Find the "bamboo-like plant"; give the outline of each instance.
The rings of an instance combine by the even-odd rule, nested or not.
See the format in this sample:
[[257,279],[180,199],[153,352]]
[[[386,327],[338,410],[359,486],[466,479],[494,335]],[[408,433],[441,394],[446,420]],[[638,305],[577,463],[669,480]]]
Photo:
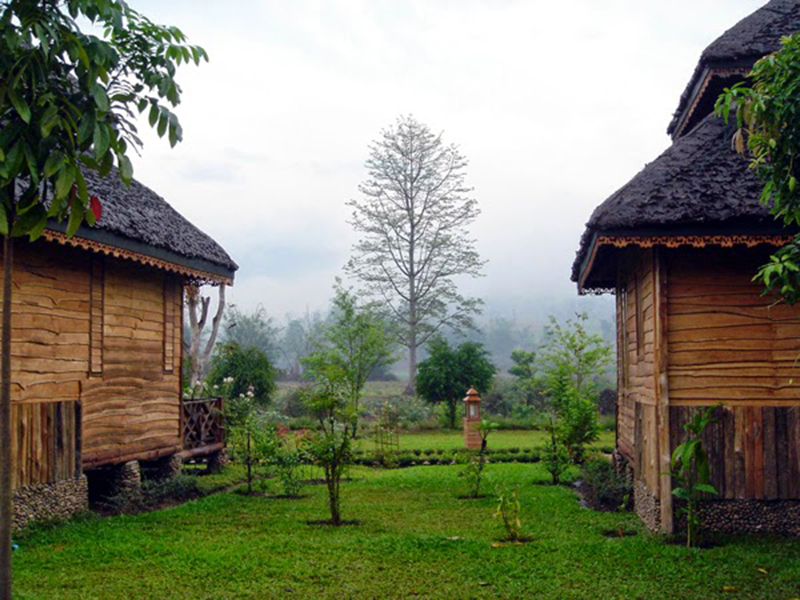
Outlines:
[[520,538],[521,520],[520,513],[519,490],[515,489],[511,491],[502,488],[498,488],[498,505],[495,514],[495,518],[501,518],[506,532],[505,541],[517,542]]
[[674,450],[671,460],[671,474],[678,484],[672,491],[673,495],[685,502],[679,508],[679,513],[685,515],[686,521],[686,547],[690,548],[697,544],[697,533],[702,525],[698,511],[698,505],[702,498],[701,493],[718,494],[717,490],[710,484],[710,467],[708,457],[702,442],[702,435],[705,429],[716,420],[713,415],[716,406],[707,408],[699,414],[695,415],[691,422],[683,426],[688,435],[687,439]]

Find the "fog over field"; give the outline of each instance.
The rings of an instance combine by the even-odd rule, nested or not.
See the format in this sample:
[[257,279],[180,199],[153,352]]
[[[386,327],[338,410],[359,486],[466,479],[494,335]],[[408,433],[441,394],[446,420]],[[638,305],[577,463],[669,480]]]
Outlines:
[[612,312],[613,302],[593,298],[578,302],[568,275],[582,229],[593,208],[668,146],[667,123],[704,47],[735,22],[763,4],[762,0],[678,0],[663,2],[578,0],[574,2],[445,0],[305,2],[141,1],[137,6],[158,21],[179,23],[192,41],[206,47],[211,63],[181,71],[185,99],[179,110],[186,138],[174,151],[145,131],[145,154],[135,162],[137,178],[167,198],[183,214],[218,240],[241,266],[230,299],[246,311],[260,304],[275,316],[324,308],[356,237],[348,224],[346,201],[356,196],[369,143],[399,115],[411,113],[459,146],[470,162],[468,178],[483,211],[472,231],[486,265],[484,278],[464,283],[464,291],[487,299],[486,315],[541,323],[555,306]]

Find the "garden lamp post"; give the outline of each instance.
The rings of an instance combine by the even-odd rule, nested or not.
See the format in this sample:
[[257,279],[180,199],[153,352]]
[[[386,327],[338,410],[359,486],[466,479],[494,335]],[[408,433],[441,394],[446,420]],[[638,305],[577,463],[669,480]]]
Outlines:
[[477,391],[471,387],[468,391],[464,401],[465,405],[464,432],[465,447],[468,449],[479,449],[481,446],[481,437],[477,429],[480,422],[480,409],[481,399]]

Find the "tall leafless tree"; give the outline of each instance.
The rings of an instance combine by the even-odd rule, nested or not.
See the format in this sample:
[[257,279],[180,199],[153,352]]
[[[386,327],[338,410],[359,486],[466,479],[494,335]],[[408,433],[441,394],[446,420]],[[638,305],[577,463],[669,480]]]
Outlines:
[[216,341],[225,307],[225,284],[220,284],[217,308],[212,320],[209,336],[203,344],[203,333],[208,322],[209,311],[211,296],[201,296],[199,285],[188,285],[186,291],[186,305],[189,319],[190,333],[189,339],[184,339],[184,350],[190,362],[190,371],[189,375],[190,387],[194,391],[201,382],[203,372],[208,363]]
[[369,178],[358,187],[362,197],[348,203],[353,209],[351,224],[361,236],[346,267],[348,273],[361,281],[367,294],[380,301],[397,327],[401,343],[408,348],[409,378],[407,393],[414,392],[418,348],[444,326],[458,331],[472,326],[472,319],[480,310],[481,300],[461,296],[454,280],[457,276],[480,276],[483,264],[466,229],[479,214],[476,200],[470,197],[472,190],[465,183],[467,162],[455,145],[445,145],[441,137],[411,116],[400,118],[369,146],[370,155],[366,163]]

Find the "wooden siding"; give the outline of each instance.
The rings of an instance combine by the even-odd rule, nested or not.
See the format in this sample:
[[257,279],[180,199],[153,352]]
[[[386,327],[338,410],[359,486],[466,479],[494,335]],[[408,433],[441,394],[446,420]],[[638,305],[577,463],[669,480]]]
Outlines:
[[78,476],[81,472],[80,431],[81,425],[80,402],[31,402],[12,404],[11,416],[12,428],[12,490],[24,486],[53,482]]
[[[104,359],[102,379],[87,382],[84,392],[84,465],[89,467],[109,462],[161,456],[179,451],[181,446],[179,375],[174,371],[165,374],[165,316],[179,320],[180,310],[178,294],[165,294],[165,290],[174,284],[171,277],[135,264],[109,260],[106,265],[104,303]],[[171,333],[177,328],[174,324],[169,328]],[[172,361],[177,353],[171,351]]]
[[738,252],[734,261],[731,254],[695,251],[692,257],[685,252],[676,252],[671,256],[668,300],[669,322],[668,330],[670,403],[674,405],[709,405],[719,402],[744,405],[798,405],[800,400],[800,308],[776,302],[774,298],[761,296],[762,286],[751,281],[757,267],[766,258],[754,253]]
[[92,256],[91,261],[90,296],[90,375],[102,375],[104,304],[104,260],[102,256]]
[[[655,392],[654,315],[654,277],[652,251],[637,255],[621,276],[621,286],[624,292],[618,306],[618,335],[620,382],[618,393],[618,444],[622,452],[635,464],[639,464],[640,459],[649,464],[655,460],[655,450],[656,433],[654,429],[656,396]],[[647,441],[646,456],[642,457],[638,449],[640,440]],[[651,407],[646,409],[637,409],[637,405]]]
[[[49,482],[71,473],[66,466],[80,460],[84,469],[105,463],[164,455],[181,450],[179,367],[181,358],[181,278],[116,259],[99,260],[89,253],[40,241],[34,244],[16,243],[12,331],[12,394],[14,442],[15,486]],[[172,373],[164,373],[168,364],[164,334],[170,331]],[[83,417],[77,424],[69,420],[79,410]],[[169,326],[164,322],[167,315],[175,322]]]
[[[715,410],[716,422],[709,426],[703,436],[703,443],[708,455],[711,468],[711,482],[719,493],[718,497],[726,499],[800,499],[800,406],[790,407],[776,406],[729,406]],[[686,439],[683,425],[691,421],[692,417],[705,407],[671,406],[670,417],[672,423],[671,444],[673,448]]]

